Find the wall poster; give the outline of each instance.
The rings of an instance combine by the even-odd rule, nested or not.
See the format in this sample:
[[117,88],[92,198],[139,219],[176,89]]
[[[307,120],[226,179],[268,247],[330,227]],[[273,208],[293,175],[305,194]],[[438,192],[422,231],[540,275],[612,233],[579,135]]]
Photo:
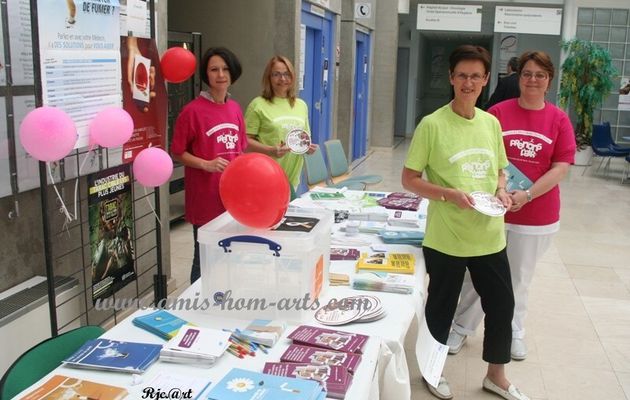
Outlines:
[[88,175],[89,238],[90,242],[92,279],[92,294],[93,300],[108,297],[135,279],[133,237],[134,221],[133,217],[130,168],[130,164],[125,164]]

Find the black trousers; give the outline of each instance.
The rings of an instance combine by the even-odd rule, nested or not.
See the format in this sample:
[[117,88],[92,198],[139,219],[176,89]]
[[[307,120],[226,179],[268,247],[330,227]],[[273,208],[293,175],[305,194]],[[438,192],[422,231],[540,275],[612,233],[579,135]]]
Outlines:
[[198,230],[201,225],[193,225],[194,248],[194,252],[191,270],[190,279],[192,285],[200,276],[200,263],[199,244],[197,240],[198,234]]
[[512,335],[511,323],[514,310],[514,297],[511,281],[509,264],[505,248],[498,253],[475,257],[459,257],[448,255],[427,247],[422,247],[427,271],[429,275],[428,295],[425,310],[426,319],[429,330],[436,340],[443,344],[446,344],[459,297],[466,269],[470,272],[473,285],[480,296],[482,307],[485,313],[484,326],[483,361],[495,364],[504,364],[510,362],[510,350]]

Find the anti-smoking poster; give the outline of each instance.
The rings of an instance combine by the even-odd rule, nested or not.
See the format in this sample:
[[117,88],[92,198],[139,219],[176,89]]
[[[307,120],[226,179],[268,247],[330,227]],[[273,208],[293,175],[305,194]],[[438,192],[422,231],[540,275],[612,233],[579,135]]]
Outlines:
[[120,81],[121,77],[120,67],[119,14],[119,0],[37,0],[38,14],[43,17],[38,20],[40,61],[44,105],[57,107],[65,111],[74,121],[79,135],[76,148],[84,147],[89,144],[89,124],[95,115],[105,107],[121,107]]
[[166,135],[166,117],[168,110],[168,100],[164,80],[159,65],[159,54],[154,40],[134,37],[121,37],[121,55],[123,107],[130,115],[134,122],[134,132],[130,140],[123,147],[122,159],[124,163],[132,162],[140,151],[149,147],[159,147],[164,148]]
[[130,165],[125,164],[88,175],[89,238],[90,242],[93,300],[110,296],[128,283],[134,280],[136,276],[134,268],[133,227],[132,195],[131,190]]

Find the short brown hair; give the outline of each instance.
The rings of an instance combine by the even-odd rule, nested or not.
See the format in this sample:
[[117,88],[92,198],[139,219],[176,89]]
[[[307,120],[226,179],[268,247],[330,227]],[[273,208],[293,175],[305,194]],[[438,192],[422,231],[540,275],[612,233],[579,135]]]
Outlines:
[[455,68],[459,62],[466,60],[477,60],[482,62],[484,66],[485,72],[487,75],[490,71],[491,59],[489,52],[483,47],[475,45],[461,45],[452,52],[449,57],[449,69],[452,75]]
[[279,55],[275,55],[268,62],[264,70],[262,78],[262,86],[263,88],[261,96],[268,101],[271,102],[274,96],[273,87],[272,89],[271,80],[272,68],[276,62],[283,63],[286,67],[291,76],[291,85],[288,91],[288,99],[292,108],[294,106],[296,99],[296,77],[295,70],[292,63],[286,57]]
[[211,57],[216,56],[214,55],[221,57],[226,64],[230,73],[230,85],[236,82],[241,75],[242,69],[240,62],[235,54],[225,47],[214,47],[206,50],[206,51],[199,66],[199,71],[203,82],[209,86],[208,73],[207,69]]
[[535,62],[539,66],[549,75],[549,82],[551,82],[554,76],[555,69],[550,57],[546,52],[542,51],[527,51],[521,55],[519,59],[518,70],[519,75],[527,62],[531,60]]

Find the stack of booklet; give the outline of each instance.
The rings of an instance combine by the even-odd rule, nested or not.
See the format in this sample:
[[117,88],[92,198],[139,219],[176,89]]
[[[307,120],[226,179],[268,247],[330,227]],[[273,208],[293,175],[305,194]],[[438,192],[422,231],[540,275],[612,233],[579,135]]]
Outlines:
[[321,365],[312,365],[304,363],[266,362],[262,373],[286,377],[291,377],[310,380],[318,382],[327,393],[327,397],[338,399],[344,399],[347,391],[352,382],[352,376],[347,369],[341,366]]
[[308,346],[295,344],[291,344],[281,356],[279,361],[289,363],[302,363],[319,366],[322,365],[341,366],[347,369],[349,373],[353,374],[357,370],[358,366],[361,361],[361,355]]
[[211,400],[324,400],[326,397],[326,393],[318,382],[290,377],[278,376],[235,368],[233,368],[212,388],[206,399]]
[[217,359],[224,353],[230,344],[229,340],[231,333],[225,331],[186,325],[182,327],[179,331],[163,348],[160,353],[160,359],[164,361],[200,364],[206,366],[213,365]]
[[379,205],[388,209],[403,210],[407,210],[418,211],[421,200],[421,197],[417,195],[411,193],[397,192],[393,192],[386,197],[378,200]]
[[418,246],[422,245],[424,238],[425,232],[418,230],[383,230],[378,233],[384,243],[389,244],[406,244]]
[[188,322],[164,310],[158,310],[152,313],[134,318],[131,322],[136,326],[146,330],[166,340],[168,340],[174,337],[182,326],[188,324]]
[[356,274],[353,279],[352,288],[359,290],[379,291],[406,294],[412,294],[417,284],[415,276],[411,275],[396,274],[390,273],[364,273],[362,274]]
[[89,340],[73,354],[63,361],[64,365],[70,367],[84,368],[105,370],[141,374],[158,359],[162,345],[143,343],[127,342],[98,338],[100,339]]
[[240,339],[269,347],[273,347],[283,333],[286,328],[286,322],[275,320],[269,320],[255,319],[244,330],[236,330],[233,335]]
[[363,253],[357,262],[356,267],[356,272],[365,271],[375,271],[389,273],[413,274],[415,271],[415,256],[411,253],[400,253],[376,252],[374,253]]
[[306,346],[313,346],[332,350],[358,354],[362,354],[363,349],[368,338],[368,336],[360,334],[310,326],[306,325],[301,325],[292,332],[288,337],[294,344],[298,344]]
[[54,376],[25,396],[19,400],[42,400],[71,399],[88,399],[111,400],[120,400],[126,397],[129,392],[124,388],[118,387],[76,378],[59,375]]

